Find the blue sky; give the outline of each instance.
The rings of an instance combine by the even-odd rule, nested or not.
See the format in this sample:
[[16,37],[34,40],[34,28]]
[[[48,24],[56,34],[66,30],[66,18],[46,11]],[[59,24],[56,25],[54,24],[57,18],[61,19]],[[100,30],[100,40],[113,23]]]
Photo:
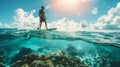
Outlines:
[[[67,20],[73,20],[77,22],[79,22],[83,20],[85,20],[89,23],[96,23],[96,22],[98,19],[99,18],[104,15],[107,15],[108,11],[112,8],[115,8],[120,1],[120,0],[93,0],[91,4],[92,5],[89,5],[87,12],[83,15],[72,15],[66,16],[57,14],[53,12],[51,12],[53,11],[49,8],[45,10],[47,18],[47,22],[50,22],[58,20],[64,17],[66,17]],[[9,23],[14,22],[15,10],[19,9],[20,8],[27,12],[31,12],[32,10],[36,10],[36,11],[33,15],[35,16],[33,17],[38,17],[38,12],[40,8],[42,5],[46,7],[47,6],[51,7],[50,4],[50,2],[53,0],[0,0],[0,23]],[[91,12],[94,10],[94,13]],[[96,9],[96,10],[93,9],[97,8]]]
[[[0,15],[0,22],[4,22],[2,23],[6,22],[4,23],[11,22],[15,19],[13,17],[15,14],[15,10],[19,8],[25,9],[24,10],[29,12],[34,9],[38,11],[40,7],[40,6],[44,4],[44,1],[43,3],[44,0],[0,0],[0,10],[1,8]],[[37,12],[36,11],[35,16],[37,16]]]
[[[46,2],[48,3],[44,2],[48,0],[0,0],[0,10],[1,8],[0,13],[0,22],[5,23],[9,23],[13,21],[14,21],[13,15],[14,17],[15,11],[16,9],[21,8],[28,12],[29,12],[34,9],[36,10],[35,14],[33,15],[36,16],[38,15],[38,10],[40,9],[41,5],[45,5],[45,6],[50,3]],[[96,19],[105,14],[107,14],[107,11],[111,9],[109,8],[111,8],[116,6],[119,1],[120,3],[120,0],[95,0],[94,4],[93,2],[91,6],[92,8],[89,10],[93,10],[91,9],[95,7],[99,8],[98,9],[98,13],[95,15],[94,15],[89,12],[86,16],[81,17],[77,16],[78,17],[72,18],[68,17],[68,19],[72,19],[76,21],[85,20],[86,20],[90,22],[96,21]],[[60,17],[54,19],[50,17],[52,16],[49,15],[53,15],[49,10],[45,10],[47,11],[46,14],[47,12],[48,21],[53,21],[57,19],[62,18]],[[78,19],[80,20],[77,20]]]

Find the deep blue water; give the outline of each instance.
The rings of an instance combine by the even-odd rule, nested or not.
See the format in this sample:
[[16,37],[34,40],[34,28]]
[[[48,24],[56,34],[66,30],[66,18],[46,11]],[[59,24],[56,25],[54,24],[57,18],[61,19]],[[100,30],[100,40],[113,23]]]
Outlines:
[[[66,32],[54,31],[40,30],[42,31],[36,30],[27,30],[9,29],[1,28],[0,31],[0,48],[5,50],[7,55],[10,57],[11,57],[18,53],[21,47],[31,48],[32,49],[38,53],[39,55],[43,55],[53,53],[60,51],[66,51],[66,50],[69,46],[73,46],[79,53],[78,55],[75,55],[80,58],[83,62],[91,67],[108,67],[112,66],[116,67],[117,66],[115,65],[120,65],[117,63],[120,63],[120,32],[72,32],[74,33]],[[38,50],[39,48],[42,48],[45,49],[39,52]],[[120,66],[118,66],[117,67],[120,67]]]

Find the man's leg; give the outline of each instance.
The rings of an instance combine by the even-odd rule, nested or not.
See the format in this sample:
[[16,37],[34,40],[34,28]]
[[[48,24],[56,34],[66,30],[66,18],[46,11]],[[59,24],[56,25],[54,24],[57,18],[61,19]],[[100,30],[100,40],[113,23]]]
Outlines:
[[45,23],[46,29],[48,29],[46,20]]
[[42,21],[40,21],[40,25],[39,29],[41,30]]
[[41,23],[42,25],[40,17],[39,18],[39,24],[37,29],[41,29]]
[[42,23],[40,22],[37,29],[41,29],[41,27]]

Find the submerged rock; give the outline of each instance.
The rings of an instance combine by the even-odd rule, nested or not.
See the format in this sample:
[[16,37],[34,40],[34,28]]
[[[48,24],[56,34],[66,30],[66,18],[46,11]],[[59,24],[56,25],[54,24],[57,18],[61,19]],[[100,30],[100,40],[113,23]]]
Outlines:
[[54,65],[52,61],[48,60],[43,61],[41,60],[36,60],[32,62],[29,66],[30,67],[54,67]]
[[19,60],[21,60],[24,55],[34,52],[31,50],[33,49],[27,48],[22,47],[18,54],[17,54],[11,58],[10,64],[11,64]]
[[88,67],[88,66],[82,63],[81,63],[80,59],[76,57],[72,57],[64,55],[63,52],[60,51],[60,52],[52,54],[44,55],[40,56],[37,54],[35,54],[31,53],[33,54],[28,54],[23,57],[22,60],[18,60],[18,61],[10,65],[12,66],[9,67]]
[[[3,65],[6,63],[6,51],[4,49],[0,49],[0,65]],[[1,67],[3,66],[0,66]]]
[[110,67],[120,67],[120,62],[111,62]]
[[5,56],[0,56],[0,62],[4,62],[5,60]]
[[79,51],[73,46],[68,46],[68,48],[66,50],[68,54],[68,55],[72,56],[76,56],[79,55]]
[[6,67],[6,65],[2,63],[0,63],[0,67]]

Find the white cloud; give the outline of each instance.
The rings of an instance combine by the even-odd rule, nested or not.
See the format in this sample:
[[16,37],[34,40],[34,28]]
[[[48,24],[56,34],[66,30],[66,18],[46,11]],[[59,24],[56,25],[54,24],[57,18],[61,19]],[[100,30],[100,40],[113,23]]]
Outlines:
[[63,18],[57,21],[55,21],[53,22],[48,24],[49,28],[57,28],[57,30],[61,31],[65,31],[70,32],[79,31],[88,30],[89,23],[88,25],[87,21],[83,21],[79,22],[80,23],[73,21],[75,20],[66,20],[66,18]]
[[[101,24],[102,24],[101,28],[105,30],[120,30],[120,4],[119,2],[115,8],[111,8],[108,12],[108,14],[103,16],[98,19],[96,25]],[[99,25],[99,27],[100,27],[100,26]]]
[[[39,22],[39,18],[38,17],[34,17],[33,15],[35,12],[35,10],[30,11],[32,12],[27,12],[20,8],[15,11],[16,13],[16,15],[14,17],[15,20],[10,26],[6,25],[6,27],[8,27],[12,26],[16,27],[20,29],[36,29],[38,26]],[[66,18],[61,18],[63,19],[60,19],[56,21],[50,22],[52,23],[48,23],[48,27],[50,28],[54,28],[53,27],[58,29],[56,30],[63,31],[69,31],[70,32],[77,31],[85,29],[87,29],[87,27],[88,23],[86,21],[82,21],[79,23],[78,23],[73,20],[68,20],[67,22]],[[44,26],[43,24],[42,27]]]
[[98,8],[96,6],[92,11],[91,13],[95,15],[98,13]]
[[[93,31],[108,30],[120,30],[120,11],[119,13],[120,9],[120,4],[119,2],[115,8],[112,8],[109,10],[107,15],[104,15],[99,18],[96,23],[89,23],[86,21],[85,20],[80,22],[76,22],[73,20],[66,20],[66,18],[63,18],[56,21],[54,21],[50,23],[48,23],[48,27],[51,28],[57,28],[57,30],[62,31],[67,31],[71,32],[76,31]],[[14,17],[15,21],[14,22],[10,24],[6,24],[0,23],[1,28],[2,27],[6,27],[10,28],[13,27],[25,29],[35,29],[37,28],[39,23],[39,19],[38,17],[34,17],[33,14],[37,11],[33,10],[31,12],[27,12],[20,8],[15,11],[16,13],[16,15]]]
[[44,8],[49,9],[50,7],[50,5],[48,5]]
[[81,29],[82,28],[88,28],[88,24],[89,25],[87,21],[84,20],[80,22]]
[[37,27],[39,20],[38,21],[39,18],[38,17],[34,17],[33,14],[37,11],[33,10],[31,12],[27,12],[20,8],[16,10],[16,15],[14,17],[15,21],[12,23],[17,25],[17,28],[29,29],[33,29],[37,28]]
[[75,22],[75,21],[72,20],[66,21],[66,18],[63,18],[57,21],[55,21],[53,22],[48,24],[48,26],[53,28],[53,27],[58,29],[56,30],[63,31],[70,31],[68,32],[73,31],[79,30],[77,29],[81,27],[79,26],[80,24]]

